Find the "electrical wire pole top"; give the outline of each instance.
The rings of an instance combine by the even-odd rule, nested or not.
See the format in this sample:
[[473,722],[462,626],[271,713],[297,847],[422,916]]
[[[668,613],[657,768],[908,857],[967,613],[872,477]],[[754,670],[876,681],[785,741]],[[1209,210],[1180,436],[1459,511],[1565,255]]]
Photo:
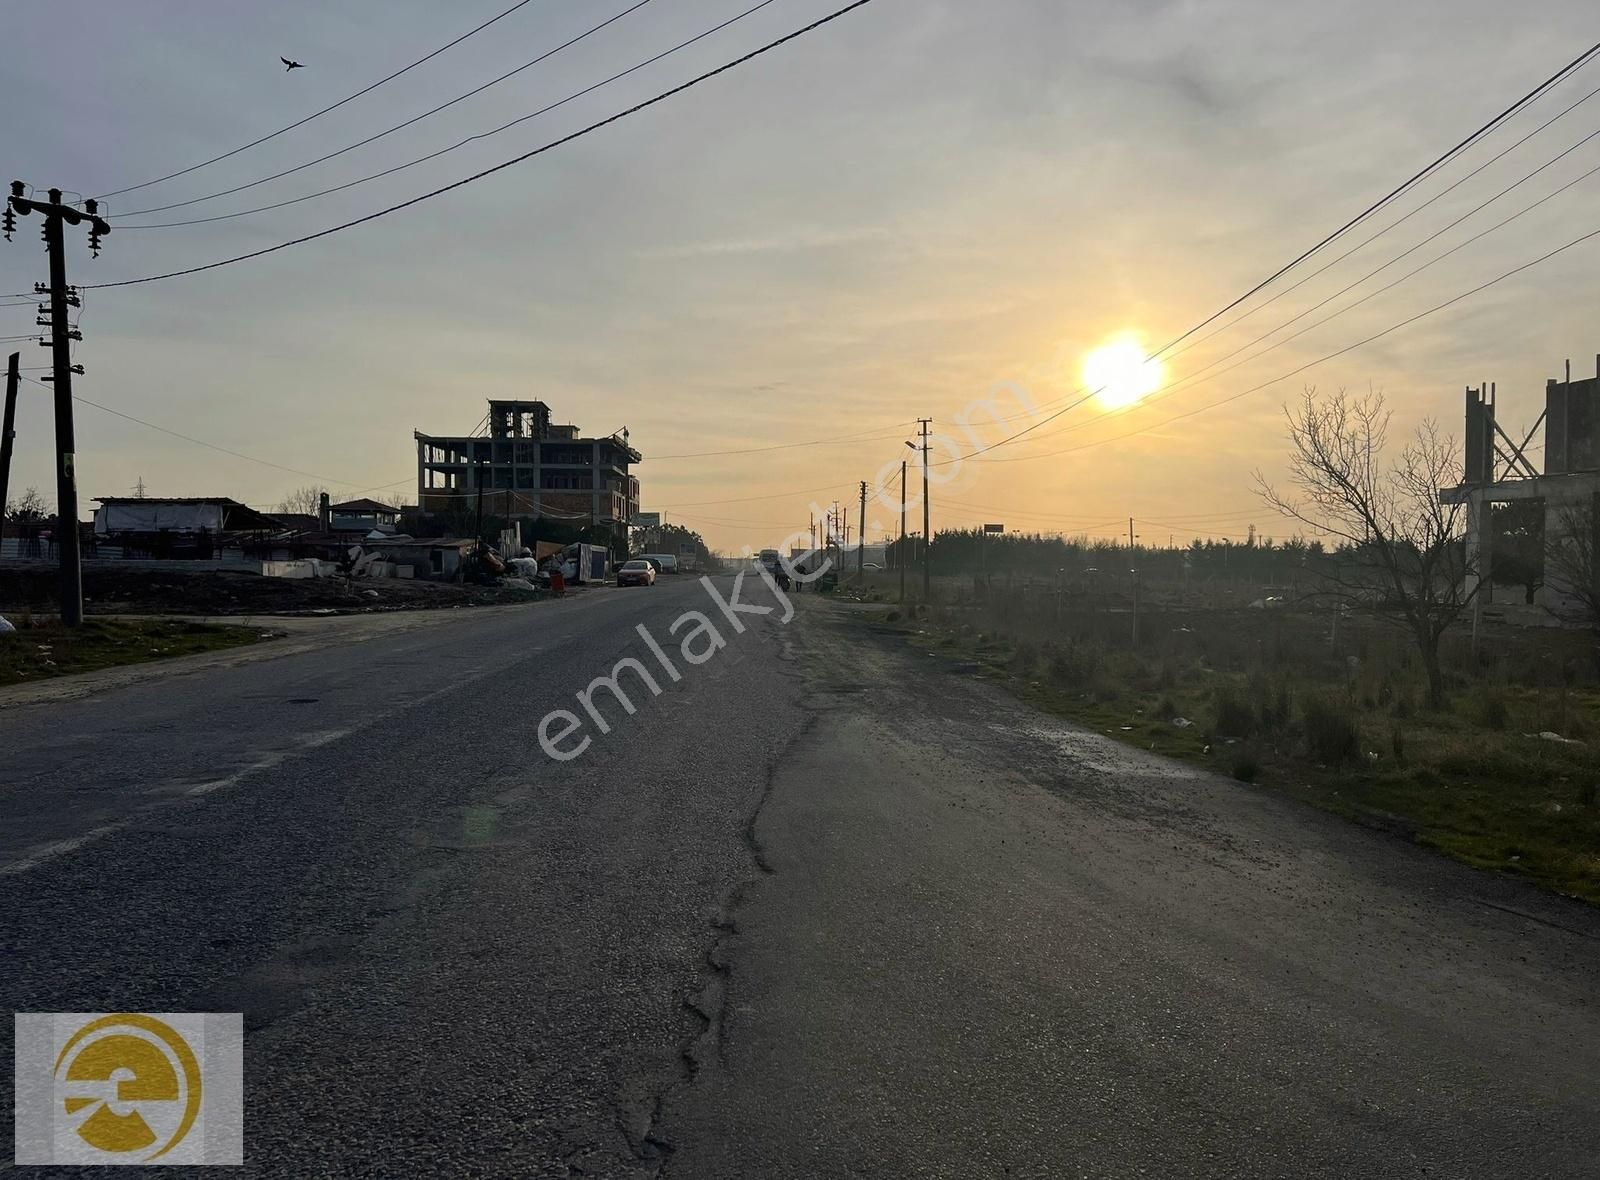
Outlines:
[[78,499],[75,475],[75,446],[73,417],[71,344],[73,336],[67,308],[78,303],[77,297],[66,281],[63,226],[89,223],[88,242],[93,255],[98,256],[101,238],[110,232],[110,226],[98,216],[97,202],[85,200],[83,212],[62,202],[62,190],[50,189],[48,203],[26,197],[27,184],[15,181],[1,219],[7,242],[16,228],[15,216],[37,213],[43,217],[43,236],[49,256],[49,322],[51,338],[56,439],[57,511],[55,534],[61,565],[60,611],[63,625],[74,628],[82,623],[82,589]]

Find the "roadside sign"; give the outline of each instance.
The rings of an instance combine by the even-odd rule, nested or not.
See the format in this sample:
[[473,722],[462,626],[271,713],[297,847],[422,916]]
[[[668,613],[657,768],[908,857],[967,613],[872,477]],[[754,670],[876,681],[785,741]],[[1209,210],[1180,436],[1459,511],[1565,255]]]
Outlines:
[[637,512],[634,519],[634,526],[640,528],[659,528],[662,522],[662,514],[658,512]]
[[1000,534],[1004,532],[1004,525],[1001,523],[987,523],[983,525],[983,533]]

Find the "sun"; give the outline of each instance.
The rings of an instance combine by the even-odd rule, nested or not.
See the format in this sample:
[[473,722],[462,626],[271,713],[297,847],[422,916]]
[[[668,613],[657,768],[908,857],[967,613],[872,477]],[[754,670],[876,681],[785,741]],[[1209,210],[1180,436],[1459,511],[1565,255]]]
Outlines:
[[1091,351],[1084,359],[1082,373],[1084,387],[1095,393],[1100,404],[1109,410],[1122,409],[1133,405],[1160,387],[1163,375],[1160,361],[1148,359],[1145,350],[1133,334],[1124,334]]

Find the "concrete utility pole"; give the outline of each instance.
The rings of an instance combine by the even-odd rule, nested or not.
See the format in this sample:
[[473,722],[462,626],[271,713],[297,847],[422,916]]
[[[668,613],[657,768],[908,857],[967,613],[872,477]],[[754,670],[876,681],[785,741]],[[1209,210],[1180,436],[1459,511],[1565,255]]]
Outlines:
[[900,578],[900,588],[899,601],[903,605],[905,601],[906,587],[906,568],[907,564],[906,551],[906,486],[907,462],[902,459],[901,473],[900,543],[898,549],[898,562]]
[[923,487],[923,585],[924,603],[931,600],[931,584],[930,565],[931,543],[928,467],[929,436],[932,418],[919,418],[921,444]]
[[1132,622],[1131,645],[1137,649],[1139,638],[1139,573],[1136,560],[1134,519],[1129,517],[1130,571],[1132,578]]
[[20,378],[19,354],[13,352],[9,358],[7,372],[3,422],[0,426],[0,521],[3,521],[4,509],[7,503],[11,462],[13,450],[15,409]]
[[858,536],[858,578],[864,578],[864,555],[865,533],[864,519],[867,488],[866,480],[860,482],[860,502]]
[[[43,218],[43,236],[49,256],[50,319],[56,442],[57,505],[57,542],[61,568],[60,609],[63,626],[76,627],[82,623],[82,588],[73,412],[71,342],[81,336],[69,326],[68,307],[80,305],[74,290],[66,283],[63,225],[89,223],[88,242],[93,255],[98,256],[101,237],[111,229],[98,215],[97,201],[85,200],[83,212],[62,203],[62,190],[50,188],[48,203],[26,198],[27,184],[15,181],[3,217],[4,237],[9,241],[15,226],[14,214],[29,215],[37,211]],[[44,294],[44,289],[36,284],[35,291]]]

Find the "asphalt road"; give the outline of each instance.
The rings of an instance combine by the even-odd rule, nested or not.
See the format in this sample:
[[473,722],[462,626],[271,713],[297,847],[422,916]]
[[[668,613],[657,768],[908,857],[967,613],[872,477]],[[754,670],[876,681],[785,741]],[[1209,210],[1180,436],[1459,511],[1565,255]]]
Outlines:
[[[247,1169],[257,1174],[751,1177],[1382,1176],[1590,1176],[1600,1158],[1600,915],[1236,784],[1205,776],[1039,717],[985,683],[878,636],[805,597],[793,622],[745,617],[738,635],[700,584],[683,577],[242,664],[141,681],[77,700],[0,711],[0,996],[13,1011],[244,1011],[247,1031]],[[538,720],[630,654],[655,671],[664,691],[629,716],[601,696],[611,730],[569,762],[540,751]],[[702,610],[728,642],[691,667],[668,626],[685,611]],[[642,623],[676,662],[672,683],[634,627]]]

